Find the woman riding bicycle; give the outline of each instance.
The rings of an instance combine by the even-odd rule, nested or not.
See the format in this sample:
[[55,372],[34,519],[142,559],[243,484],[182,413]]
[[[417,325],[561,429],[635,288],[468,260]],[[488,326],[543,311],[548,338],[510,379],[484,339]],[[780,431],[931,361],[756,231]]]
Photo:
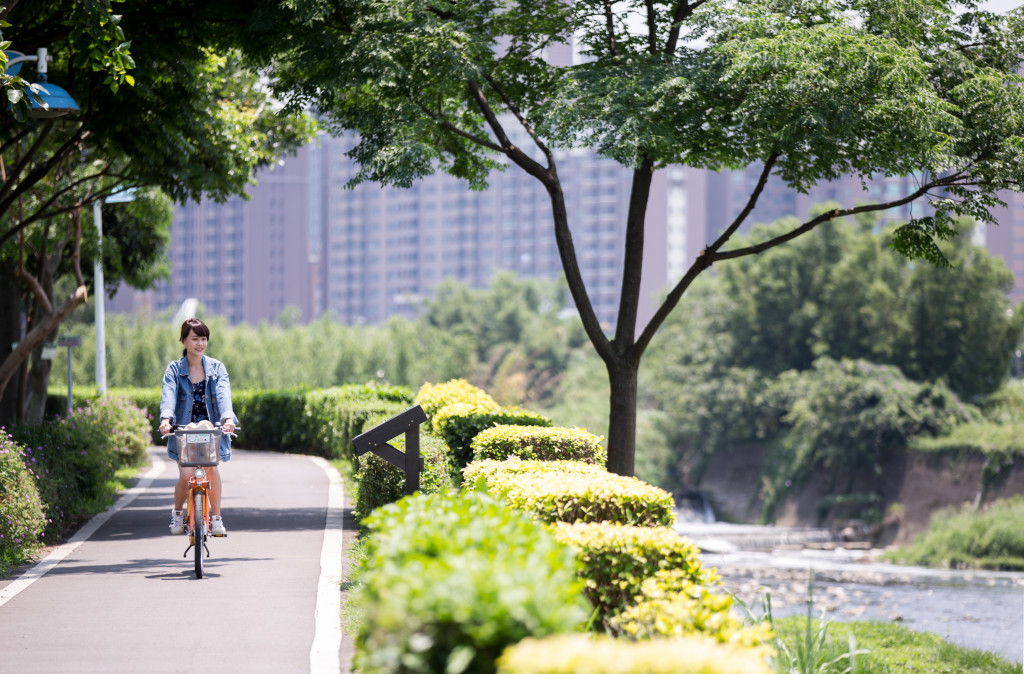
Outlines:
[[[163,379],[160,409],[160,435],[171,434],[173,424],[183,424],[220,421],[224,430],[219,451],[221,461],[229,461],[231,454],[230,437],[227,433],[234,433],[237,421],[233,412],[229,379],[225,366],[219,361],[204,355],[210,335],[209,328],[200,320],[194,318],[184,321],[181,327],[180,340],[184,344],[183,357],[170,363],[166,369]],[[179,476],[175,487],[170,532],[175,535],[184,534],[183,507],[193,469],[179,466]],[[210,481],[210,533],[215,536],[227,535],[221,515],[221,478],[217,466],[212,466],[207,471]],[[178,454],[175,437],[170,436],[167,445],[167,456],[177,462]]]

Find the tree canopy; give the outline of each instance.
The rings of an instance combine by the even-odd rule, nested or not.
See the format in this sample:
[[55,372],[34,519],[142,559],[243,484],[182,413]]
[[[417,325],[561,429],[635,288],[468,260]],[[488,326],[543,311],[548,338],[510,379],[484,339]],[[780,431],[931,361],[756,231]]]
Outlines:
[[[832,222],[791,244],[722,268],[715,332],[723,336],[722,365],[755,369],[770,377],[786,370],[808,370],[818,357],[860,359],[897,366],[907,376],[918,381],[944,381],[964,399],[993,392],[1007,379],[1011,355],[1020,338],[1024,315],[1007,300],[1014,278],[1003,262],[971,242],[972,227],[959,225],[960,236],[939,246],[950,267],[911,263],[891,251],[894,226],[875,233],[870,220],[859,223]],[[793,225],[784,221],[757,229],[742,241],[754,242],[767,239]]]
[[[893,0],[625,0],[436,2],[429,0],[291,0],[284,4],[293,23],[288,41],[249,53],[267,62],[274,86],[294,109],[313,104],[331,127],[358,131],[360,140],[350,155],[362,166],[356,179],[406,186],[419,177],[442,169],[482,189],[491,170],[515,167],[540,180],[551,198],[554,232],[567,283],[587,334],[608,369],[610,386],[609,469],[631,475],[635,450],[637,371],[644,351],[693,281],[715,263],[755,254],[784,243],[838,217],[928,200],[931,213],[896,230],[892,244],[908,256],[945,263],[937,242],[954,236],[954,219],[964,215],[988,222],[999,189],[1021,189],[1023,173],[1024,90],[1018,70],[1024,36],[1019,13],[1007,17],[979,11],[977,1]],[[675,283],[646,327],[637,323],[646,211],[653,172],[673,163],[721,170],[760,165],[761,177],[736,219],[718,224],[720,232]],[[570,215],[559,179],[556,149],[588,146],[634,170],[623,252],[625,269],[616,324],[608,333],[599,324],[578,266]],[[754,245],[733,241],[769,179],[800,189],[847,174],[868,178],[892,175],[917,175],[918,188],[906,196],[882,202],[841,205]],[[512,126],[527,133],[529,148],[512,142]]]
[[[92,228],[83,208],[127,188],[156,188],[178,202],[203,196],[219,200],[243,193],[255,170],[309,139],[314,125],[303,112],[283,114],[255,71],[245,66],[237,49],[251,16],[249,2],[53,0],[40,2],[9,2],[1,11],[4,47],[28,53],[45,46],[50,52],[49,81],[66,89],[78,103],[81,113],[45,121],[27,116],[27,82],[35,77],[28,63],[18,78],[6,77],[2,83],[13,106],[0,124],[0,285],[18,299],[2,303],[4,339],[0,347],[0,396],[20,370],[17,404],[8,392],[0,417],[25,414],[26,362],[35,351],[37,367],[46,368],[37,351],[74,307],[86,302],[90,284],[82,270],[85,259],[97,247],[89,241]],[[160,269],[161,219],[151,208],[140,230],[113,217],[103,255],[113,271],[108,280],[146,285]],[[55,297],[55,282],[62,273],[74,278],[75,291],[67,297]],[[21,335],[19,315],[25,315],[25,332]],[[33,380],[45,385],[46,372]]]

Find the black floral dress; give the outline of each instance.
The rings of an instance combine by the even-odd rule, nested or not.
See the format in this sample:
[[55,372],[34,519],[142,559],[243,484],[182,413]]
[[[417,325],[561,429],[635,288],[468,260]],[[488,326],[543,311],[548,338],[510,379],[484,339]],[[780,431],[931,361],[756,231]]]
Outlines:
[[208,411],[205,403],[206,387],[206,381],[205,379],[197,383],[193,383],[191,419],[191,423],[197,423],[204,420],[208,420]]

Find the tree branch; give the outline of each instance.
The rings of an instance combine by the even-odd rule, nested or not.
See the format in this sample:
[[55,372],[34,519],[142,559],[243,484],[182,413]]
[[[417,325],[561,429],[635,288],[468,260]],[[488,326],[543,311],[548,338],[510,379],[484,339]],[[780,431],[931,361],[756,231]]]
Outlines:
[[37,166],[22,180],[17,181],[17,186],[12,192],[9,188],[13,181],[11,177],[0,189],[0,212],[5,212],[10,207],[11,203],[32,186],[45,178],[65,155],[70,152],[74,145],[81,141],[85,135],[83,131],[84,127],[80,125],[74,134],[44,162]]
[[634,356],[640,358],[659,328],[674,309],[692,282],[715,261],[713,254],[731,237],[753,209],[768,180],[771,171],[778,159],[779,154],[773,154],[767,159],[753,191],[741,212],[714,243],[703,250],[689,270],[671,290],[643,330],[635,345]]
[[441,112],[435,113],[418,101],[413,101],[421,111],[441,127],[474,143],[480,145],[497,152],[504,153],[505,149],[489,140],[466,131],[457,126],[449,120]]
[[612,9],[612,0],[604,0],[604,13],[606,24],[609,52],[612,57],[617,57],[620,55],[615,35],[614,16]]
[[759,197],[767,183],[772,169],[777,162],[779,155],[774,153],[766,161],[754,189],[744,207],[730,225],[723,232],[714,243],[706,248],[704,252],[713,256],[733,235],[753,210]]
[[517,104],[515,104],[500,85],[489,75],[483,76],[487,82],[498,94],[509,110],[510,110],[530,136],[531,138],[548,160],[550,169],[554,162],[553,154],[547,146],[540,139],[533,126],[528,123]]
[[657,15],[653,4],[653,0],[645,0],[645,6],[647,19],[648,37],[648,51],[653,57],[657,52],[657,42],[656,25]]
[[623,354],[632,347],[635,333],[644,256],[645,221],[654,169],[654,160],[650,157],[643,157],[640,166],[634,170],[627,218],[623,264],[623,272],[618,315],[616,322],[615,341],[616,350]]
[[501,151],[519,166],[542,182],[547,188],[558,182],[554,167],[545,168],[512,143],[487,99],[478,82],[469,79],[467,83],[471,95],[491,128],[501,147]]
[[29,217],[20,219],[17,225],[0,235],[0,248],[4,245],[14,236],[35,222],[68,213],[112,193],[113,187],[98,191],[68,206],[50,209],[51,205],[61,197],[84,183],[110,175],[108,163],[101,171],[78,178],[56,192],[49,198],[41,203]]
[[716,253],[712,256],[712,262],[757,254],[771,248],[778,246],[814,229],[818,225],[831,220],[852,215],[890,209],[907,204],[926,194],[929,190],[939,187],[946,187],[957,184],[959,176],[955,176],[930,182],[904,197],[890,202],[870,204],[843,209],[833,209],[814,218],[787,233],[760,243],[747,247]]
[[0,364],[0,390],[4,390],[11,379],[24,362],[28,359],[34,349],[42,343],[76,307],[87,302],[87,288],[81,284],[64,302],[56,311],[47,312],[39,322],[21,339],[13,350]]
[[679,0],[673,13],[672,24],[666,42],[664,51],[666,55],[674,55],[678,45],[682,22],[692,14],[694,10],[706,2],[706,0],[696,0],[691,3],[686,0]]

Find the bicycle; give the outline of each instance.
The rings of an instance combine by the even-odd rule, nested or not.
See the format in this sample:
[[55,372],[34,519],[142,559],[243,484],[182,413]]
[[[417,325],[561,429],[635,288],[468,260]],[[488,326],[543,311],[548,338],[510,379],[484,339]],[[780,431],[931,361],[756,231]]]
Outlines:
[[[176,439],[178,450],[178,465],[184,467],[193,467],[194,471],[189,483],[186,505],[187,511],[184,518],[186,533],[189,537],[189,544],[182,557],[187,557],[190,550],[194,552],[194,566],[196,577],[202,579],[204,571],[204,550],[207,557],[211,556],[207,541],[210,536],[210,507],[209,500],[210,482],[205,468],[218,465],[220,458],[219,448],[224,432],[219,422],[206,428],[181,425],[171,425],[172,432]],[[235,433],[229,433],[230,437],[235,437]],[[227,537],[226,533],[219,537]]]

